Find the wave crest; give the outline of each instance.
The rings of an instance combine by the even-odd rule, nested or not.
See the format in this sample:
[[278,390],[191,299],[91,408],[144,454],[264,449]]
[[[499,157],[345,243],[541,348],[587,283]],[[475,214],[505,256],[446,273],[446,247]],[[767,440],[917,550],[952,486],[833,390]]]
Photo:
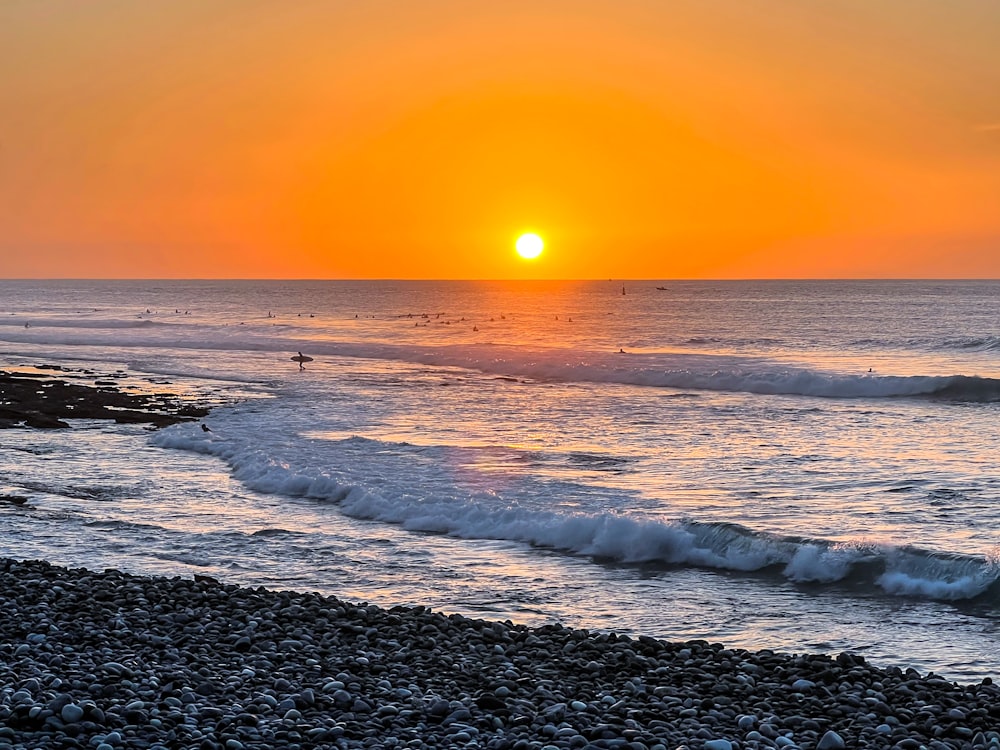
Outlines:
[[863,541],[850,542],[782,536],[755,531],[734,523],[672,522],[604,513],[592,515],[524,509],[492,495],[458,501],[423,497],[410,493],[394,497],[358,485],[339,482],[318,469],[298,469],[269,457],[244,438],[224,438],[197,430],[190,425],[176,425],[154,434],[150,441],[160,446],[219,456],[229,464],[235,477],[255,491],[334,502],[350,517],[400,525],[407,530],[445,534],[461,538],[507,540],[616,563],[698,567],[741,572],[773,572],[797,583],[815,585],[845,585],[868,592],[944,600],[960,600],[987,596],[1000,605],[1000,559],[963,555]]
[[[661,388],[846,399],[868,399],[925,397],[959,401],[986,402],[1000,401],[1000,379],[967,374],[894,376],[869,373],[841,373],[797,368],[765,357],[728,354],[677,352],[614,353],[568,349],[543,349],[492,344],[419,346],[415,345],[361,342],[310,341],[260,328],[196,326],[140,320],[103,322],[105,326],[139,329],[128,333],[90,328],[94,324],[88,321],[45,323],[63,327],[58,331],[5,329],[0,336],[5,342],[36,345],[113,346],[119,352],[129,349],[167,349],[184,351],[250,353],[272,352],[284,362],[286,352],[307,349],[321,367],[323,360],[344,357],[407,362],[436,367],[462,368],[494,376],[541,381],[609,383]],[[142,364],[152,372],[160,372],[163,366],[150,359]],[[177,357],[168,357],[170,374],[178,372]]]

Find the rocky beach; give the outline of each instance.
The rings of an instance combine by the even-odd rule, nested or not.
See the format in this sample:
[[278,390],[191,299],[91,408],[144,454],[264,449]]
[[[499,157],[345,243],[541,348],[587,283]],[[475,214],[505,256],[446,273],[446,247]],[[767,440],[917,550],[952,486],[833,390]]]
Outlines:
[[883,748],[944,750],[1000,747],[1000,689],[988,680],[963,686],[912,670],[875,668],[856,655],[800,655],[744,651],[702,641],[676,643],[551,626],[536,628],[450,616],[418,607],[385,609],[313,594],[242,588],[207,579],[137,577],[114,571],[69,570],[42,562],[5,560],[0,565],[0,748],[368,748],[569,748],[644,750],[763,748]]

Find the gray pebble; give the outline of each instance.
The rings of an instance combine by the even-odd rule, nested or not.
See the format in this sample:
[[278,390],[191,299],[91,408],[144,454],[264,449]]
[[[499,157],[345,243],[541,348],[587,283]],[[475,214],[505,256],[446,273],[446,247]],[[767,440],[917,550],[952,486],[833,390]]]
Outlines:
[[312,594],[245,589],[218,583],[65,570],[47,563],[0,560],[0,598],[6,605],[0,624],[0,747],[89,750],[190,748],[204,750],[404,748],[418,750],[447,747],[578,750],[759,750],[766,748],[833,750],[855,747],[1000,750],[995,711],[1000,702],[1000,688],[989,682],[965,686],[906,670],[875,668],[858,656],[790,655],[729,649],[700,640],[682,644],[551,626],[535,628],[442,615],[421,607],[386,610]]
[[62,720],[68,724],[80,721],[84,715],[84,711],[82,707],[76,704],[68,703],[62,707],[60,713]]

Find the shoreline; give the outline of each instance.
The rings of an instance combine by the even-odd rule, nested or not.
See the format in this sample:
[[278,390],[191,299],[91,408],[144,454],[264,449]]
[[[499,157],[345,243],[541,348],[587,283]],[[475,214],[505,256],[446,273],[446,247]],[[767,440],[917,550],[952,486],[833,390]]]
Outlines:
[[[532,627],[440,614],[423,607],[381,607],[310,593],[235,586],[200,575],[192,579],[142,576],[111,570],[99,572],[0,558],[0,748],[266,748],[459,747],[534,750],[564,748],[644,750],[861,747],[1000,748],[1000,690],[989,678],[966,686],[910,669],[873,667],[858,655],[790,654],[729,648],[702,640],[675,642],[550,625]],[[125,375],[39,364],[25,372],[0,370],[0,410],[17,409],[18,419],[0,415],[0,428],[66,428],[65,419],[104,419],[159,427],[205,416],[209,411],[165,392],[127,393],[119,389]]]
[[193,580],[62,568],[43,561],[0,561],[0,747],[47,748],[250,748],[473,747],[518,750],[566,748],[647,750],[765,748],[1000,748],[1000,689],[990,679],[964,686],[911,670],[875,668],[857,655],[798,655],[731,649],[704,641],[674,642],[546,625],[538,628],[438,614],[423,607],[380,608],[310,593],[244,588],[201,576]]

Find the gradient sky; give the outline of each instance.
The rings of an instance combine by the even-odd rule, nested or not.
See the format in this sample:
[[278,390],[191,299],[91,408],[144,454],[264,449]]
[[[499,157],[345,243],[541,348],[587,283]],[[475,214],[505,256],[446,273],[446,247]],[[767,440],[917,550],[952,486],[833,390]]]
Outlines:
[[[5,0],[0,3],[0,277],[566,278],[1000,277],[1000,3],[995,0],[467,0],[261,1],[251,0]],[[548,243],[541,259],[526,262],[513,254],[514,239],[524,231],[537,231]]]

